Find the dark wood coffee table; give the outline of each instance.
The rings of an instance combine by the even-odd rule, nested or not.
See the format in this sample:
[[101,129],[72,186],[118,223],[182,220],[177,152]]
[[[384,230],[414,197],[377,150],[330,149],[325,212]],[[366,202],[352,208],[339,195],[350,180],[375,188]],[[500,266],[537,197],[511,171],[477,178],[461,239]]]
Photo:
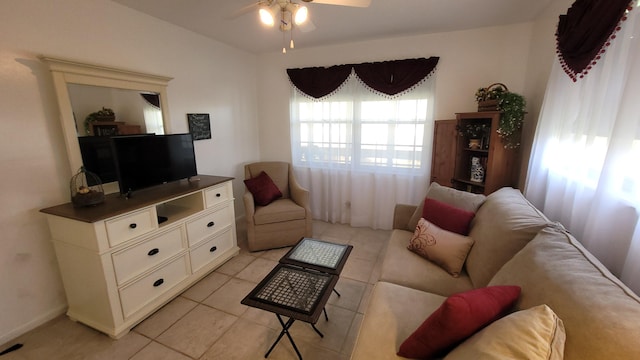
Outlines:
[[[303,359],[288,329],[297,320],[309,323],[319,336],[324,335],[314,326],[323,311],[327,322],[328,318],[325,306],[333,290],[339,297],[340,295],[334,288],[353,246],[340,244],[309,238],[303,238],[281,258],[278,264],[240,303],[275,313],[282,327],[282,331],[265,355],[265,359],[285,334],[299,357]],[[288,322],[283,321],[282,316],[289,317]]]
[[[240,303],[275,313],[282,327],[282,331],[266,353],[266,359],[283,336],[287,336],[299,358],[303,359],[289,331],[294,322],[298,320],[309,323],[322,338],[323,334],[314,326],[323,310],[328,321],[328,317],[324,308],[332,291],[338,280],[339,276],[310,269],[284,264],[278,264]],[[282,316],[289,317],[288,322],[283,321]]]
[[[303,238],[290,250],[280,259],[280,263],[290,264],[331,274],[340,275],[353,247],[352,245],[339,244],[311,238]],[[333,291],[339,296],[342,296],[334,287]]]

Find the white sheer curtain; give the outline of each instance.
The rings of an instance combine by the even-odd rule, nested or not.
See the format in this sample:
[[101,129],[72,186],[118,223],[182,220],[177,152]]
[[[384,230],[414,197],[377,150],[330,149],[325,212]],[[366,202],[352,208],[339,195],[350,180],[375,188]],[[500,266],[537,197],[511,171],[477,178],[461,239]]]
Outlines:
[[388,229],[392,227],[393,210],[396,203],[418,203],[426,190],[430,168],[433,125],[433,76],[401,95],[392,97],[375,93],[362,84],[353,73],[338,91],[319,100],[311,99],[292,86],[291,105],[291,135],[293,164],[298,181],[310,191],[311,208],[314,218],[329,222],[371,227],[375,229]]
[[164,129],[162,113],[161,109],[150,104],[145,101],[143,104],[143,114],[145,123],[146,133],[155,133],[156,135],[160,135],[164,134]]
[[622,29],[598,62],[583,79],[573,82],[556,62],[551,74],[540,117],[531,158],[526,189],[526,196],[549,217],[562,223],[601,261],[635,291],[640,293],[640,122],[640,10],[636,7],[622,25]]

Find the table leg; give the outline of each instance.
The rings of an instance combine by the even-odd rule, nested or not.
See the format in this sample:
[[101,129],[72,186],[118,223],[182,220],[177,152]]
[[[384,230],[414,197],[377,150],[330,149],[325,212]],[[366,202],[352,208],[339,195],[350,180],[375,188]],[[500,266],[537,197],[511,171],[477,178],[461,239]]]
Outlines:
[[290,317],[286,324],[278,313],[276,315],[283,329],[276,340],[271,346],[267,352],[264,357],[267,358],[271,352],[284,335],[286,334],[294,349],[300,360],[302,360],[302,357],[297,347],[288,330],[292,325],[296,319],[291,318]]
[[338,296],[340,297],[341,295],[337,290],[336,291],[334,287],[333,292],[335,292],[337,295]]
[[315,326],[314,324],[310,324],[312,327],[321,338],[325,337],[324,336],[323,333],[318,330]]

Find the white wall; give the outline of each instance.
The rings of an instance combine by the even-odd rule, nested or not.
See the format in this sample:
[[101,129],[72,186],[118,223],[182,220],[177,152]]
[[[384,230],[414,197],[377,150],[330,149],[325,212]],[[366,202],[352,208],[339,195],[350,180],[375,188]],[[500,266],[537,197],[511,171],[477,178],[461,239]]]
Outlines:
[[[255,80],[257,67],[256,56],[205,38],[106,0],[1,0],[0,5],[0,170],[0,199],[0,301],[0,344],[63,312],[66,302],[46,222],[39,209],[69,201],[69,183],[71,172],[66,155],[51,76],[46,66],[37,59],[38,54],[59,57],[173,77],[167,89],[172,132],[188,132],[186,113],[211,113],[212,139],[196,141],[197,166],[200,173],[237,177],[234,183],[236,199],[240,199],[243,191],[241,164],[259,159]],[[236,211],[244,212],[241,202],[236,201]]]
[[455,112],[477,111],[474,94],[477,89],[498,82],[506,84],[510,90],[528,96],[525,90],[525,81],[533,23],[521,24],[464,31],[405,37],[401,37],[306,49],[302,40],[298,41],[297,48],[285,54],[275,52],[259,56],[260,69],[258,86],[259,94],[260,152],[262,159],[291,159],[289,136],[289,98],[290,86],[286,73],[287,68],[319,66],[436,56],[440,57],[436,73],[436,119],[455,119]]

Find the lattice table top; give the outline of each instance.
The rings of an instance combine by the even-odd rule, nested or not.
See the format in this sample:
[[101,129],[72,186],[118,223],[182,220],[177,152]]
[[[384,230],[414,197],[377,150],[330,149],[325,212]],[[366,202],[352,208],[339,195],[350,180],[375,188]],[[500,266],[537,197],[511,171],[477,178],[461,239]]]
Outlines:
[[305,238],[293,249],[289,256],[290,259],[309,264],[335,269],[347,249],[347,245],[337,244],[317,240],[313,239]]
[[331,278],[328,274],[306,271],[306,270],[283,266],[279,268],[263,286],[258,289],[253,298],[262,301],[311,314],[318,300],[321,296]]

